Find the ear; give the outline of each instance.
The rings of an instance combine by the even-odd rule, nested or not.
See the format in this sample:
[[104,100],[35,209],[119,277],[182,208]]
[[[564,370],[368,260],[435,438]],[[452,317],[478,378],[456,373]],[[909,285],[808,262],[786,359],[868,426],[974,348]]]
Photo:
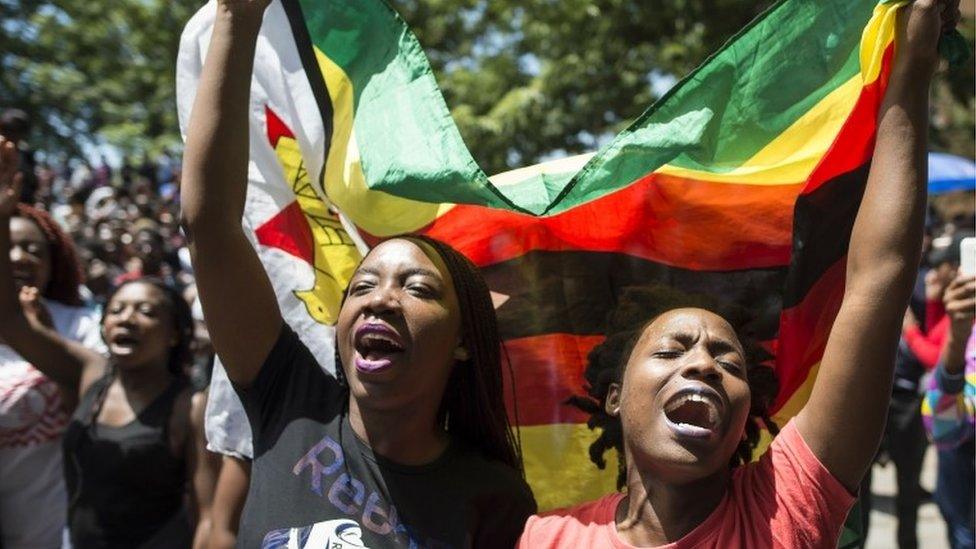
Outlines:
[[612,417],[619,417],[620,409],[620,402],[621,388],[619,383],[611,383],[609,387],[604,406],[605,412]]
[[470,359],[469,351],[462,345],[460,345],[454,349],[453,356],[455,360],[460,361],[466,361]]

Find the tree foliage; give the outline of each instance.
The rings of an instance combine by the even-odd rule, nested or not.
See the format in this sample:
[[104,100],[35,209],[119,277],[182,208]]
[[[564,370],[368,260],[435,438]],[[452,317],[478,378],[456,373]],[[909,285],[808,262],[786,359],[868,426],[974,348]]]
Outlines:
[[0,90],[0,105],[22,108],[30,114],[34,122],[33,144],[37,149],[79,155],[84,143],[107,142],[127,151],[141,150],[152,151],[180,142],[175,108],[174,67],[181,28],[201,3],[197,0],[114,0],[108,3],[85,0],[0,0]]
[[[489,0],[390,0],[412,27],[425,47],[460,130],[482,167],[491,174],[552,156],[593,150],[646,109],[675,78],[687,73],[772,2],[737,0]],[[77,153],[81,142],[94,137],[127,151],[158,149],[179,142],[174,103],[174,63],[181,28],[202,0],[114,0],[110,4],[88,0],[0,0],[0,104],[24,107],[38,120],[35,139],[39,148]],[[973,156],[973,69],[971,64],[939,81],[935,96],[933,144],[939,148]],[[972,21],[965,30],[972,44]]]

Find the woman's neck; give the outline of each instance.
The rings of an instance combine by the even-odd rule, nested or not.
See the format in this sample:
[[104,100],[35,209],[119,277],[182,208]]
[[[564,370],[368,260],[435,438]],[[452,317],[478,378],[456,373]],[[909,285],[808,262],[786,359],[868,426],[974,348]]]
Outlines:
[[172,376],[164,365],[151,364],[130,367],[116,367],[116,377],[120,385],[128,395],[144,395],[155,396],[161,389],[169,385],[172,381]]
[[629,544],[641,547],[653,547],[677,541],[698,527],[720,504],[728,489],[730,470],[724,469],[710,476],[687,483],[675,484],[662,480],[663,474],[639,470],[628,460],[627,482],[628,494],[617,509],[616,516],[617,531],[621,538]]
[[349,403],[349,415],[350,423],[355,434],[368,444],[373,451],[385,458],[403,465],[423,465],[435,460],[446,450],[448,443],[448,435],[436,425],[436,410],[428,410],[421,406],[406,409],[390,410],[379,410],[362,407],[356,399],[350,396]]

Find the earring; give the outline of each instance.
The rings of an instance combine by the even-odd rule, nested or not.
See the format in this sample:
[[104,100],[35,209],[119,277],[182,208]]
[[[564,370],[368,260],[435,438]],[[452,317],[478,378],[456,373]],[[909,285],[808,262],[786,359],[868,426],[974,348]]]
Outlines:
[[465,361],[469,360],[470,356],[466,348],[460,346],[454,349],[453,356],[457,361]]

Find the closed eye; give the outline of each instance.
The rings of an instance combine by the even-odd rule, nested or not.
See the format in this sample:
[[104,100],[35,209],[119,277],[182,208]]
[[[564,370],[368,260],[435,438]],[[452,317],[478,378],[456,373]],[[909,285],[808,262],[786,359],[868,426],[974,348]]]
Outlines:
[[682,352],[678,350],[662,350],[654,352],[652,356],[656,358],[668,359],[672,359],[677,358],[681,356]]
[[436,298],[438,294],[433,288],[424,284],[411,284],[407,287],[407,291],[411,294],[423,298]]
[[365,281],[357,281],[351,286],[349,291],[350,295],[358,296],[369,292],[373,288],[375,287],[375,284]]
[[722,366],[727,370],[737,375],[742,375],[745,369],[740,365],[738,363],[727,360],[717,360],[716,362]]

